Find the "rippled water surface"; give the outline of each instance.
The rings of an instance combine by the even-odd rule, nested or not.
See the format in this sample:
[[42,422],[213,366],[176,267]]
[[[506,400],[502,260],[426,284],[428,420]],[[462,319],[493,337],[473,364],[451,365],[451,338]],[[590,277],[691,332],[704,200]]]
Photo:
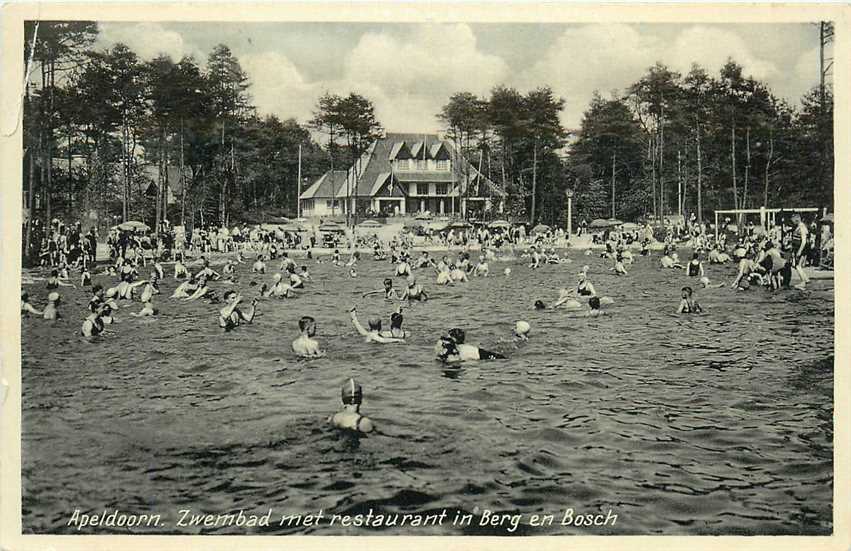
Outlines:
[[[349,324],[347,309],[357,302],[362,318],[378,314],[387,322],[393,306],[378,298],[360,299],[360,293],[378,287],[392,267],[384,262],[362,262],[357,280],[329,264],[309,265],[315,280],[298,299],[261,302],[255,323],[224,335],[216,324],[218,306],[168,300],[176,283],[168,277],[156,302],[162,313],[157,320],[130,318],[139,305],[121,309],[115,334],[90,343],[77,336],[88,298],[80,289],[62,288],[65,321],[52,325],[40,319],[23,319],[23,528],[27,533],[64,532],[72,510],[160,513],[168,525],[139,532],[242,533],[242,528],[174,528],[180,508],[206,514],[240,510],[297,513],[435,512],[443,509],[556,514],[556,523],[546,528],[519,527],[513,534],[828,534],[832,531],[833,411],[833,281],[815,281],[806,292],[733,292],[728,288],[696,291],[706,314],[692,317],[673,316],[685,275],[658,268],[658,258],[637,260],[628,277],[614,278],[603,260],[572,252],[573,263],[531,270],[517,261],[491,263],[494,276],[452,288],[435,288],[431,274],[419,273],[435,299],[405,310],[405,326],[413,335],[405,345],[366,345]],[[562,313],[532,309],[535,299],[552,300],[586,262],[598,292],[616,299],[605,317],[573,320]],[[365,386],[364,413],[373,418],[381,432],[355,443],[325,426],[325,419],[339,407],[339,387],[351,375]],[[433,358],[432,347],[439,334],[454,326],[467,328],[468,341],[510,354],[507,361],[484,362],[445,372]],[[354,534],[504,534],[506,529],[478,527],[399,528],[269,528],[275,533]],[[296,360],[289,351],[299,315],[316,317],[319,340],[329,357],[309,362]],[[559,525],[560,512],[569,507],[580,513],[614,512],[619,516],[614,526],[590,528]],[[508,337],[517,319],[532,323],[531,342],[516,349]],[[735,268],[707,266],[712,280],[730,280]],[[25,287],[39,307],[47,292],[41,283]],[[253,295],[245,265],[239,279],[245,296]]]

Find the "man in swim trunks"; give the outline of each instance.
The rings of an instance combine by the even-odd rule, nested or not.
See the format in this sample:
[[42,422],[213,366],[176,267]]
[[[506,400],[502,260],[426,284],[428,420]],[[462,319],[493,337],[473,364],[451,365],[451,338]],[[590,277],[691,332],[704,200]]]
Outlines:
[[697,277],[701,278],[704,277],[704,269],[702,263],[699,259],[699,254],[694,251],[692,260],[686,265],[685,270],[687,276],[692,277]]
[[375,430],[374,423],[367,417],[360,413],[360,407],[362,403],[363,393],[361,385],[355,382],[351,377],[343,386],[341,392],[341,400],[344,408],[339,412],[330,417],[328,421],[337,429],[353,431],[356,433],[369,433]]
[[809,251],[809,231],[806,224],[802,220],[800,215],[796,213],[792,216],[792,221],[796,226],[792,235],[792,257],[791,262],[794,269],[802,281],[794,287],[803,291],[809,282],[809,278],[804,270],[804,262]]
[[319,344],[314,338],[316,331],[316,323],[314,318],[309,316],[304,316],[300,318],[298,323],[300,332],[300,336],[292,342],[292,350],[299,356],[307,358],[317,358],[326,355],[319,348]]
[[241,321],[252,323],[256,313],[257,298],[253,299],[250,308],[247,313],[242,312],[238,307],[243,297],[234,290],[229,290],[224,293],[223,297],[227,304],[225,307],[220,310],[219,324],[225,331],[229,331],[240,325]]

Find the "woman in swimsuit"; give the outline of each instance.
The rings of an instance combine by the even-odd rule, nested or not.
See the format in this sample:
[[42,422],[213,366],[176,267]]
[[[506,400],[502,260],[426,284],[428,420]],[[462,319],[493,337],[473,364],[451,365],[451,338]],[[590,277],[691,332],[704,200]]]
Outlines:
[[691,287],[686,286],[682,288],[681,301],[677,311],[678,314],[688,313],[686,314],[695,313],[701,313],[702,309],[698,303],[692,298],[693,292]]

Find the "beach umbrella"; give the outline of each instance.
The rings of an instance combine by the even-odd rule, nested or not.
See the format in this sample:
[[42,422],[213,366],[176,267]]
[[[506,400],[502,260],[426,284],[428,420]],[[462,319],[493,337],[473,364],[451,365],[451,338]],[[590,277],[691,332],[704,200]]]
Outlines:
[[623,223],[623,221],[613,218],[611,218],[607,220],[610,226],[615,226],[624,224]]
[[596,219],[587,225],[591,228],[607,228],[612,225],[610,221],[605,219]]
[[631,231],[639,229],[640,227],[637,223],[627,222],[622,225],[623,229],[629,231]]
[[461,221],[456,221],[451,223],[448,227],[454,229],[461,229],[470,228],[471,226],[472,225],[467,222]]
[[432,220],[432,216],[428,214],[423,213],[418,215],[415,218],[415,220],[424,220],[429,221],[427,220]]
[[449,223],[445,222],[433,222],[428,225],[428,228],[434,231],[442,231],[448,228],[449,227]]
[[490,223],[488,227],[497,228],[509,228],[512,226],[511,225],[508,221],[504,220],[497,220]]
[[279,228],[284,231],[293,232],[299,232],[306,231],[304,227],[300,224],[292,222],[280,225]]
[[116,226],[118,229],[130,231],[146,231],[150,230],[150,226],[142,222],[138,221],[127,221]]
[[551,230],[550,226],[543,224],[539,224],[532,228],[531,233],[535,234],[540,233],[545,233]]
[[383,225],[375,220],[366,220],[357,225],[361,227],[383,227],[381,226]]

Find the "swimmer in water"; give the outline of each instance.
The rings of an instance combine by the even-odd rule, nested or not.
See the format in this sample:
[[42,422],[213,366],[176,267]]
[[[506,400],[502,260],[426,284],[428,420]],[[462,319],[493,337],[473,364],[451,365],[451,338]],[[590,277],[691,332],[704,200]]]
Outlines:
[[75,287],[73,284],[63,281],[59,276],[59,270],[53,269],[50,275],[47,279],[46,284],[47,289],[50,290],[57,289],[62,286]]
[[525,321],[517,321],[512,331],[512,334],[516,341],[521,341],[523,342],[528,341],[531,328],[530,324]]
[[265,274],[266,270],[266,265],[264,259],[265,259],[264,255],[260,254],[257,258],[253,264],[251,269],[252,273],[258,273]]
[[265,296],[271,296],[277,298],[293,298],[295,295],[295,291],[288,281],[283,281],[283,275],[277,272],[273,277],[273,284],[269,289],[262,293]]
[[199,288],[193,276],[189,274],[189,278],[178,286],[173,293],[170,298],[187,298]]
[[449,269],[449,274],[452,281],[456,283],[464,282],[468,282],[469,280],[466,272],[455,265],[451,265]]
[[466,335],[463,329],[454,328],[449,331],[448,336],[442,337],[435,347],[435,352],[438,359],[445,363],[456,363],[473,360],[482,360],[505,359],[505,356],[495,352],[488,351],[479,347],[465,343]]
[[396,312],[392,313],[390,319],[390,331],[382,331],[381,335],[385,337],[390,337],[400,339],[404,339],[408,336],[408,332],[402,328],[403,318],[401,305],[399,305]]
[[247,313],[243,312],[238,307],[242,300],[242,296],[233,290],[229,290],[224,293],[223,297],[228,305],[220,310],[219,324],[225,331],[229,331],[240,325],[241,321],[252,323],[256,313],[257,298],[253,299],[250,307]]
[[349,273],[349,277],[352,278],[356,278],[357,276],[357,272],[355,268],[353,267],[351,267]]
[[318,358],[326,355],[319,348],[319,343],[314,338],[316,331],[316,323],[314,318],[309,316],[304,316],[299,319],[298,324],[301,335],[292,342],[292,351],[300,357],[309,358]]
[[364,337],[366,342],[373,342],[381,344],[398,343],[404,343],[404,338],[387,337],[382,335],[381,326],[381,320],[378,318],[370,318],[368,321],[368,330],[362,326],[357,317],[356,307],[354,305],[350,310],[350,315],[352,323],[359,334]]
[[210,295],[211,291],[207,284],[207,278],[202,274],[198,279],[198,285],[193,294],[183,299],[185,301],[193,301]]
[[701,313],[703,308],[692,298],[693,292],[692,287],[686,286],[681,289],[681,300],[677,312],[678,314],[689,313]]
[[395,275],[398,276],[411,276],[411,269],[409,264],[404,260],[400,260],[396,268]]
[[483,256],[479,256],[479,262],[475,267],[473,271],[474,275],[478,277],[487,277],[489,273],[489,267],[488,263]]
[[91,275],[87,267],[84,267],[81,272],[81,286],[84,287],[90,286],[92,284]]
[[415,300],[424,301],[428,300],[428,296],[421,285],[419,284],[414,276],[409,275],[407,279],[407,287],[400,299],[401,300],[406,300],[409,302]]
[[306,265],[302,265],[304,266],[301,266],[301,273],[299,274],[300,278],[304,281],[311,281],[312,279]]
[[694,251],[692,259],[684,268],[687,276],[692,277],[697,277],[702,278],[705,276],[704,269],[702,263],[699,259],[699,254]]
[[137,313],[130,313],[131,316],[135,317],[139,317],[154,316],[158,314],[158,310],[152,304],[150,300],[148,300],[143,302],[143,307],[141,311]]
[[81,334],[85,337],[93,337],[99,335],[104,332],[105,323],[102,318],[102,310],[99,309],[98,311],[90,313],[83,322],[81,328]]
[[174,279],[183,279],[189,276],[189,273],[185,265],[179,260],[176,260],[174,266]]
[[58,306],[61,301],[60,294],[54,291],[49,294],[47,298],[48,302],[42,313],[44,320],[57,320],[62,318],[58,311]]
[[361,385],[355,382],[351,377],[343,386],[341,392],[341,398],[343,409],[327,420],[337,429],[353,431],[357,433],[369,433],[375,430],[374,423],[367,417],[360,413],[360,407],[362,403],[363,393]]
[[362,295],[363,298],[375,294],[379,294],[383,293],[385,300],[396,300],[400,299],[399,295],[392,285],[393,283],[391,278],[386,278],[383,280],[384,288],[382,289],[367,292]]
[[29,300],[29,296],[27,292],[21,292],[21,314],[26,317],[30,314],[39,315],[43,315],[43,311],[40,311],[30,304]]
[[622,256],[619,254],[615,256],[615,261],[614,266],[610,269],[617,275],[629,275],[624,265]]

